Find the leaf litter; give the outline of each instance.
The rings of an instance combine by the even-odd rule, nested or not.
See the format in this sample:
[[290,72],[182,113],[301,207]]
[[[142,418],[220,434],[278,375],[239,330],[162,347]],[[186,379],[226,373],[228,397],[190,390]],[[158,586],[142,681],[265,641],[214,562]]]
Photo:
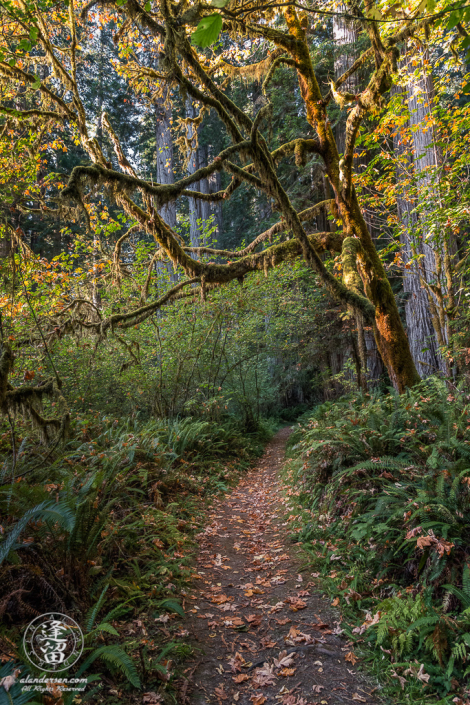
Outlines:
[[190,612],[183,626],[189,632],[195,655],[190,681],[183,683],[181,705],[207,705],[217,703],[247,705],[340,705],[357,702],[379,705],[378,693],[369,694],[374,687],[358,670],[360,660],[343,638],[337,614],[328,599],[319,595],[315,574],[300,574],[301,555],[291,539],[290,520],[286,517],[285,500],[278,475],[284,458],[284,446],[291,429],[278,431],[256,466],[229,495],[215,503],[205,529],[198,537],[200,547],[197,574],[191,597],[202,613]]

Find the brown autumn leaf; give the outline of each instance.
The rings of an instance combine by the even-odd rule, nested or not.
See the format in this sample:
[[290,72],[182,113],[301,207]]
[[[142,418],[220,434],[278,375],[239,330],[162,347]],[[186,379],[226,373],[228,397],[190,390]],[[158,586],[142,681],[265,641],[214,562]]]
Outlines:
[[361,696],[357,693],[354,693],[352,697],[352,700],[359,702],[366,703],[367,701],[367,699]]
[[245,626],[245,622],[239,617],[231,617],[231,618],[224,621],[224,624],[226,627],[237,628],[244,626]]
[[417,547],[421,549],[423,549],[426,547],[430,546],[435,543],[436,543],[436,541],[435,537],[428,535],[426,536],[422,536],[417,539]]
[[294,675],[296,671],[296,668],[284,668],[280,671],[280,675],[285,677],[289,677]]
[[244,658],[241,656],[239,652],[236,652],[234,656],[228,661],[228,664],[233,672],[236,673],[241,670],[241,667],[246,663]]
[[252,701],[253,705],[264,705],[265,702],[266,704],[266,697],[261,694],[257,695],[256,694],[252,696],[251,696],[250,700]]
[[278,619],[274,620],[280,625],[285,625],[291,621],[290,619],[286,617],[286,618]]
[[314,686],[313,684],[313,692],[318,694],[322,691],[321,690],[325,688],[325,686],[315,684]]
[[277,642],[272,640],[270,637],[264,637],[260,642],[260,646],[263,650],[266,649],[275,648],[273,647],[277,646]]
[[289,604],[290,609],[295,612],[299,610],[303,609],[307,607],[307,603],[303,600],[299,598],[295,597],[289,597],[284,601]]
[[225,700],[227,700],[229,696],[228,695],[225,691],[224,689],[224,685],[222,684],[215,688],[214,693],[216,696],[219,702]]
[[278,668],[286,668],[290,667],[294,663],[294,659],[295,653],[293,652],[287,654],[287,650],[283,650],[279,655],[278,659],[274,658],[274,665]]
[[232,677],[232,680],[236,682],[237,683],[241,683],[250,680],[250,676],[249,676],[246,674],[241,673]]
[[215,604],[222,604],[229,601],[229,597],[222,593],[222,594],[212,596],[211,598],[211,602]]
[[250,625],[256,627],[260,625],[262,620],[262,619],[261,615],[256,615],[252,614],[254,615],[248,615],[247,620]]
[[333,607],[337,607],[339,605],[339,601],[340,603],[339,597],[336,597],[331,604],[332,604]]
[[356,655],[351,651],[345,655],[345,660],[349,662],[353,665],[358,661],[358,659]]

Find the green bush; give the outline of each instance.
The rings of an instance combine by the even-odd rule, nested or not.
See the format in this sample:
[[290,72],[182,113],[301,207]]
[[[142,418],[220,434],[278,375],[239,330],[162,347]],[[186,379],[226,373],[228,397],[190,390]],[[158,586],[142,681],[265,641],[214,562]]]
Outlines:
[[469,397],[461,391],[449,391],[444,381],[431,378],[403,395],[359,395],[317,407],[303,425],[299,425],[290,438],[290,452],[294,459],[289,465],[288,480],[296,487],[300,502],[308,509],[298,529],[311,563],[323,576],[328,590],[339,597],[347,614],[356,621],[355,633],[371,645],[381,647],[392,656],[389,674],[399,690],[404,686],[407,702],[433,692],[439,697],[447,697],[467,676],[470,657],[470,476]]

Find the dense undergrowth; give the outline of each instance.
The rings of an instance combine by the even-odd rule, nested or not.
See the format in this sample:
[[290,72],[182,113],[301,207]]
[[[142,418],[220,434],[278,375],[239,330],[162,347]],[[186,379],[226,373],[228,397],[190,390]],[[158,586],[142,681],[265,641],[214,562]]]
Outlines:
[[[217,422],[192,418],[139,422],[138,418],[124,423],[98,414],[77,416],[70,441],[65,449],[48,457],[19,433],[16,466],[11,465],[9,430],[0,438],[9,459],[0,472],[1,535],[0,540],[0,648],[3,660],[12,659],[1,671],[2,678],[19,666],[23,675],[30,671],[20,643],[25,625],[38,615],[56,610],[75,618],[85,631],[86,650],[78,671],[69,676],[88,676],[91,683],[79,701],[88,702],[141,701],[141,687],[148,691],[166,691],[170,700],[176,662],[189,650],[171,618],[184,614],[184,588],[192,574],[191,561],[195,546],[194,534],[203,526],[203,508],[213,494],[227,489],[261,452],[270,430],[262,425],[253,435],[242,432],[233,419]],[[21,693],[18,683],[7,693],[2,687],[0,697],[16,704],[38,700],[37,694]],[[64,698],[66,705],[73,700],[72,692]]]
[[365,662],[386,682],[386,689],[399,703],[465,703],[469,697],[470,649],[470,396],[432,377],[404,395],[356,395],[331,403],[324,403],[306,416],[291,437],[287,481],[292,484],[291,497],[297,509],[297,532],[308,556],[308,568],[322,578],[322,585],[342,610],[345,634],[361,643]]

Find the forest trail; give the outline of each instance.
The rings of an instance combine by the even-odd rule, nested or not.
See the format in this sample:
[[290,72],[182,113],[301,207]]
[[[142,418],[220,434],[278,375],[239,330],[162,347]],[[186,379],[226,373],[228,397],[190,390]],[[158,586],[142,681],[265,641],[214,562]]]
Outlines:
[[205,532],[201,535],[198,568],[199,578],[185,605],[189,616],[184,626],[195,649],[194,661],[187,670],[178,701],[183,705],[276,705],[337,705],[378,702],[373,693],[375,689],[354,666],[355,656],[341,633],[335,612],[328,600],[315,592],[315,582],[310,573],[298,574],[302,559],[298,549],[289,539],[278,474],[284,460],[284,448],[291,429],[283,428],[271,441],[256,466],[233,491],[213,507]]

